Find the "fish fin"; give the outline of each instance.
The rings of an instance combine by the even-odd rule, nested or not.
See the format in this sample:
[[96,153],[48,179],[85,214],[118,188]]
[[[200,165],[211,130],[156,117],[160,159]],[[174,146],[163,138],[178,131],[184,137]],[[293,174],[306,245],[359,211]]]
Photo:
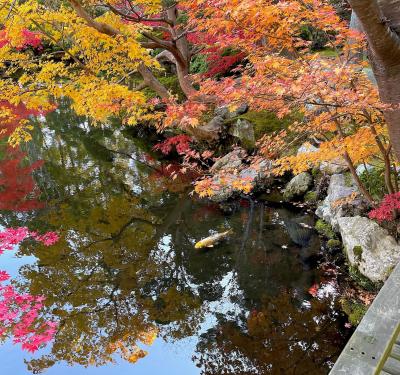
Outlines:
[[208,246],[207,247],[211,248],[215,246],[213,245],[210,245]]

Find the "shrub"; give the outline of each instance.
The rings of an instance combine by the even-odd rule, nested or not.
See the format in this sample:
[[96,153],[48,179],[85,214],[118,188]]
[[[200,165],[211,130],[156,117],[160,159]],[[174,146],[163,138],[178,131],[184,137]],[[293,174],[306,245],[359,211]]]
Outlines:
[[386,195],[379,206],[369,213],[369,218],[378,220],[379,222],[386,221],[391,221],[396,219],[398,215],[398,211],[400,208],[400,192],[397,193]]

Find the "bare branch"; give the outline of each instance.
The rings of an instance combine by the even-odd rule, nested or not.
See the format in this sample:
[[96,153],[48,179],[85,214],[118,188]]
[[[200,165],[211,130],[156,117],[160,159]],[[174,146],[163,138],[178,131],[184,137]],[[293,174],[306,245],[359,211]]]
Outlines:
[[[173,26],[173,22],[165,18],[152,18],[144,17],[137,12],[134,8],[130,2],[129,3],[131,6],[131,10],[135,15],[136,16],[132,16],[121,11],[115,7],[107,3],[107,4],[104,5],[111,10],[114,13],[120,16],[125,19],[136,23],[145,22],[156,22],[165,23],[169,25]],[[166,28],[162,28],[168,31],[170,30]]]

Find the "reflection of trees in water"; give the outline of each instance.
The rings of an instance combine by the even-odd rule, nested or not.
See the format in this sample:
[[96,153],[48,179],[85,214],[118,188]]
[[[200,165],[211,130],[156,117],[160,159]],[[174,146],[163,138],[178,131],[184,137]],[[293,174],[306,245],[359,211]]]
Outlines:
[[[37,265],[25,267],[22,272],[27,282],[26,286],[32,292],[42,293],[47,297],[46,304],[60,320],[60,328],[50,354],[30,364],[37,370],[61,360],[84,365],[101,365],[111,360],[114,351],[118,351],[126,358],[135,360],[144,354],[137,347],[137,342],[145,340],[161,327],[169,325],[169,332],[179,338],[193,334],[201,318],[201,305],[195,293],[182,283],[183,275],[176,260],[157,250],[157,245],[163,241],[171,225],[175,224],[185,206],[180,203],[166,212],[159,207],[162,195],[145,192],[139,195],[129,194],[121,187],[119,194],[116,187],[110,191],[100,184],[82,190],[60,202],[56,201],[51,209],[45,213],[45,220],[50,227],[58,228],[61,236],[60,241],[50,249],[42,247],[26,247],[23,252],[34,253],[38,260]],[[116,178],[112,169],[109,173],[110,183]]]
[[0,151],[4,156],[0,161],[0,210],[19,212],[24,212],[29,211],[43,207],[43,203],[39,201],[40,192],[36,185],[31,173],[40,167],[42,163],[40,160],[31,164],[27,164],[26,155],[18,148],[8,147],[1,145]]
[[[92,129],[61,105],[60,110],[48,116],[48,127],[35,134],[35,142],[29,148],[28,152],[48,161],[37,177],[38,183],[49,201],[49,208],[29,218],[34,227],[47,227],[60,229],[61,239],[54,247],[48,248],[26,244],[19,252],[34,255],[38,258],[37,264],[23,267],[24,287],[31,293],[45,295],[47,308],[60,320],[60,328],[50,354],[29,363],[32,369],[41,370],[59,361],[66,361],[71,364],[100,365],[112,360],[117,352],[132,363],[144,355],[141,343],[150,343],[156,334],[168,340],[176,340],[197,334],[201,323],[218,320],[200,340],[195,357],[205,374],[242,373],[251,368],[261,371],[296,363],[305,352],[299,345],[304,339],[304,346],[317,341],[320,348],[313,347],[306,358],[304,369],[311,369],[309,362],[313,357],[317,362],[336,353],[336,347],[327,345],[320,337],[313,316],[332,323],[326,331],[326,341],[334,337],[337,328],[325,304],[312,303],[311,309],[299,308],[305,290],[314,283],[315,273],[309,269],[308,260],[319,248],[317,237],[303,231],[296,221],[296,216],[284,210],[277,211],[260,204],[243,201],[241,209],[230,217],[223,216],[216,205],[201,205],[187,198],[187,193],[178,194],[169,192],[174,181],[155,177],[154,169],[160,166],[152,160],[152,168],[147,167],[148,160],[133,145],[132,141],[119,132],[113,133],[104,128]],[[231,240],[210,251],[194,251],[193,246],[195,241],[209,234],[209,229],[220,230],[231,226],[235,233]],[[256,312],[257,319],[266,319],[265,323],[256,324],[247,318]],[[172,191],[182,191],[180,181]],[[307,339],[306,330],[317,333]],[[297,366],[303,369],[303,361]],[[135,164],[134,159],[143,161]]]

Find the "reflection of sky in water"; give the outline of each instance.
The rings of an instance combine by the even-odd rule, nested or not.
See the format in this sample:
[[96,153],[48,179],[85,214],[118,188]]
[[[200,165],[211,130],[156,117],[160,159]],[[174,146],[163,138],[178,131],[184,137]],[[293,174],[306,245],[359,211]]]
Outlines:
[[[91,375],[112,375],[116,374],[121,375],[133,375],[137,374],[144,375],[153,375],[157,374],[170,375],[186,375],[199,374],[200,371],[191,360],[191,356],[195,349],[197,341],[197,337],[192,337],[172,343],[167,343],[158,338],[151,347],[147,349],[149,353],[148,356],[140,360],[135,364],[131,364],[126,361],[117,358],[116,363],[100,367],[93,367],[85,368],[77,365],[73,366],[68,366],[64,363],[58,363],[44,373],[51,375],[76,375],[80,374]],[[34,358],[22,351],[20,345],[14,345],[9,341],[1,347],[0,352],[1,374],[17,375],[32,374],[27,370],[24,360]],[[6,251],[1,255],[0,262],[0,268],[7,271],[13,278],[18,276],[18,271],[20,267],[26,264],[35,262],[36,257],[16,257],[14,251]],[[41,350],[33,357],[38,357],[47,351]],[[146,349],[145,345],[140,346]]]
[[[77,365],[70,367],[65,364],[59,363],[47,370],[44,374],[55,375],[79,375],[77,374],[94,375],[155,375],[159,374],[168,375],[190,375],[199,374],[200,371],[190,359],[198,339],[194,338],[192,339],[186,339],[174,344],[166,343],[161,340],[156,340],[149,351],[149,355],[135,364],[131,364],[123,360],[117,360],[117,364],[106,365],[101,367],[93,367],[85,368]],[[18,347],[8,343],[2,347],[0,352],[1,370],[1,374],[17,375],[32,374],[27,371],[23,359],[29,357],[22,352]]]

